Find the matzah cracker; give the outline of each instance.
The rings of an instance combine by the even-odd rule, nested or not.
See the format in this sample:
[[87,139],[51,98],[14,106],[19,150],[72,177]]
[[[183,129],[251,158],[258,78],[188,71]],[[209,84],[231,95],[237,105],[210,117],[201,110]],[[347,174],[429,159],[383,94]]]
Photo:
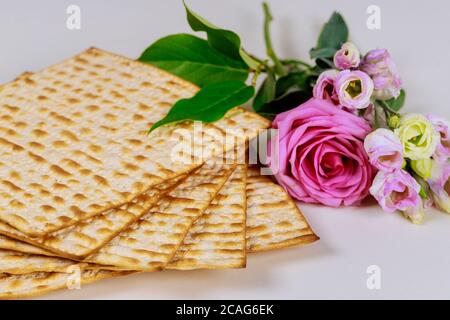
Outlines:
[[[34,272],[36,273],[23,274],[19,275],[3,274],[0,273],[0,299],[14,299],[30,297],[42,295],[53,291],[76,286],[75,274],[51,272]],[[81,278],[79,283],[83,285],[91,283],[98,280],[130,274],[130,272],[120,272],[97,269],[98,270],[89,269],[80,271]]]
[[246,170],[247,166],[244,164],[238,166],[204,213],[195,222],[189,231],[182,244],[171,261],[166,268],[179,270],[200,269],[237,268],[245,267],[246,263],[246,241],[245,237],[246,213]]
[[161,270],[172,258],[186,235],[192,224],[206,209],[236,167],[236,164],[228,164],[222,159],[217,162],[213,160],[208,161],[159,202],[158,205],[131,227],[119,235],[93,255],[85,260],[92,263],[115,266],[125,270],[133,270],[152,271]]
[[49,256],[55,256],[56,254],[46,250],[27,243],[2,235],[0,235],[0,249],[7,250],[11,250],[19,252],[33,254]]
[[313,242],[319,239],[314,233],[295,203],[282,187],[272,181],[270,177],[261,175],[258,167],[251,166],[248,168],[247,185],[247,252],[255,252],[281,248],[301,244],[305,244]]
[[74,261],[61,258],[29,254],[14,251],[4,250],[0,250],[0,270],[2,273],[17,274],[22,274],[34,272],[68,272],[68,268],[76,264]]
[[132,202],[128,203],[117,209],[111,209],[104,213],[76,223],[76,224],[49,234],[45,237],[41,238],[32,238],[24,235],[15,229],[0,222],[0,232],[7,235],[54,252],[60,256],[66,257],[72,259],[82,259],[97,250],[108,242],[122,230],[134,222],[141,216],[147,212],[149,208],[186,177],[184,174],[180,176],[161,183],[135,198]]
[[[49,68],[2,86],[0,92],[0,219],[30,236],[41,236],[130,201],[149,187],[189,170],[201,163],[200,155],[206,159],[233,146],[234,141],[224,138],[223,129],[237,129],[228,136],[245,139],[254,137],[259,129],[267,127],[269,122],[255,114],[238,108],[229,111],[225,117],[212,124],[204,125],[196,133],[192,121],[157,128],[148,138],[146,134],[151,124],[163,117],[178,99],[190,97],[199,89],[193,85],[157,68],[96,49],[89,49],[81,54]],[[174,161],[170,151],[179,146],[179,128],[193,133],[192,144],[195,148],[189,148],[181,154],[181,158],[189,161]]]

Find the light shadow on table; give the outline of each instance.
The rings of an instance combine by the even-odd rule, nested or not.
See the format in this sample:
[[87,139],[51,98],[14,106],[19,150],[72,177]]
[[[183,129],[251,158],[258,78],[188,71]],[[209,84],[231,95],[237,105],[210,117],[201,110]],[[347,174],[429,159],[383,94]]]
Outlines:
[[169,270],[160,272],[135,274],[101,281],[85,286],[80,290],[65,290],[56,292],[42,297],[48,299],[106,299],[123,298],[123,292],[129,293],[129,299],[144,299],[148,298],[155,299],[208,299],[208,292],[218,293],[222,291],[229,292],[236,288],[252,290],[256,289],[268,290],[275,279],[274,266],[279,270],[283,269],[283,265],[297,263],[301,266],[309,261],[319,259],[330,254],[331,250],[324,241],[320,241],[301,247],[293,247],[280,250],[248,254],[247,265],[245,269],[179,271]]

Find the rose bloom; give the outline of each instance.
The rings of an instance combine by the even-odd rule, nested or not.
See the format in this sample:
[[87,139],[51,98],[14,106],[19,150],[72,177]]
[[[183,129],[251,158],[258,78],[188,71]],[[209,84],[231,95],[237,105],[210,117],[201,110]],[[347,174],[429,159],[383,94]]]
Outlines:
[[296,199],[310,203],[320,203],[328,206],[355,205],[368,195],[375,169],[371,166],[363,145],[364,138],[371,131],[371,127],[364,119],[338,108],[330,102],[325,100],[313,98],[298,107],[278,115],[273,122],[273,128],[279,129],[277,136],[273,138],[278,144],[278,150],[269,150],[269,157],[271,168],[278,182]]

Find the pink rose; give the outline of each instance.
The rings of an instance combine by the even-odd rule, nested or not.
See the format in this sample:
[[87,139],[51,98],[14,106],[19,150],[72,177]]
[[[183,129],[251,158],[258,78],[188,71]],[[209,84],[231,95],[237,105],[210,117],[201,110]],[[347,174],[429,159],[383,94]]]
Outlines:
[[364,151],[363,140],[371,130],[370,125],[363,119],[336,107],[330,102],[325,100],[313,98],[298,107],[278,115],[273,122],[273,128],[279,129],[278,134],[275,138],[278,145],[277,150],[269,150],[269,157],[271,168],[278,182],[296,199],[310,203],[321,203],[329,206],[354,205],[368,195],[375,169],[370,165],[368,157]]

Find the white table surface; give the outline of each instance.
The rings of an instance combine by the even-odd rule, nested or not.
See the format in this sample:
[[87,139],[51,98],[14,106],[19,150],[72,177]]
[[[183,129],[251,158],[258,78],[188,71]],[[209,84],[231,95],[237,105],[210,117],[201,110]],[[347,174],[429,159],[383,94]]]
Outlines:
[[[306,247],[249,255],[247,269],[215,271],[165,272],[135,275],[108,280],[85,286],[80,290],[60,291],[42,297],[49,299],[255,299],[342,298],[450,298],[450,216],[430,209],[430,219],[422,226],[414,226],[398,215],[385,213],[370,201],[362,207],[333,209],[320,206],[299,204],[301,208],[321,240]],[[352,40],[364,51],[377,47],[387,47],[394,57],[401,72],[408,95],[406,110],[426,113],[433,112],[450,118],[449,74],[450,68],[448,31],[450,31],[449,1],[366,0],[315,1],[276,0],[271,2],[275,20],[273,27],[274,44],[280,56],[307,58],[307,52],[314,45],[320,26],[336,9],[343,13],[350,27]],[[93,46],[136,58],[145,47],[158,38],[172,33],[189,32],[181,1],[60,0],[32,1],[15,0],[0,3],[0,82],[7,82],[22,72],[38,70]],[[260,55],[264,53],[261,29],[262,13],[259,0],[187,0],[191,7],[218,25],[232,29],[239,33],[247,50]],[[66,7],[71,4],[80,5],[82,17],[81,30],[69,31],[66,27]],[[371,3],[381,7],[382,30],[369,30],[366,26],[366,9]],[[369,290],[366,285],[368,265],[378,265],[381,271],[381,290]]]

